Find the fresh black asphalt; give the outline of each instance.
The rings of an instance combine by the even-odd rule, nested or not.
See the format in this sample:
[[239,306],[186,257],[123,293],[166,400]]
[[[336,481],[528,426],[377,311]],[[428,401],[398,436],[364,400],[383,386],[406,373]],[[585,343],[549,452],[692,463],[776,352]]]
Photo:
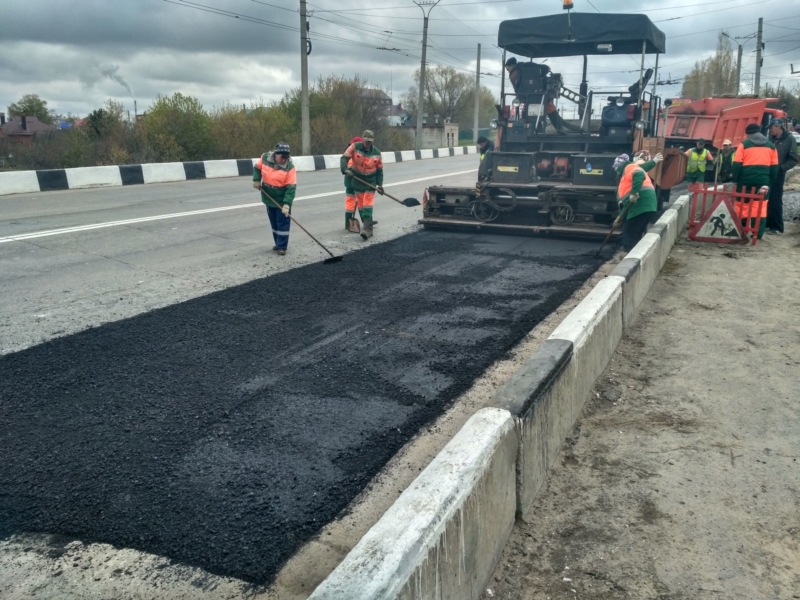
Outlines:
[[580,286],[599,265],[594,243],[448,233],[418,232],[347,255],[341,264],[307,266],[0,357],[0,539],[17,532],[39,532],[138,549],[255,583],[270,583],[283,562],[347,506],[403,444],[471,385],[478,376]]

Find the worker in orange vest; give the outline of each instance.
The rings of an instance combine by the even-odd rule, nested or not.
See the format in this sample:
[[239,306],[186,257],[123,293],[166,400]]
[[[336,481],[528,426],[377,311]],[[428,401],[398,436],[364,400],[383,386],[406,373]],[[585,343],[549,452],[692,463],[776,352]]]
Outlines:
[[[732,165],[732,180],[736,185],[736,192],[745,192],[762,193],[769,199],[769,190],[778,175],[778,156],[775,146],[761,132],[760,126],[754,122],[746,126],[747,138],[741,142],[735,152],[735,156]],[[761,239],[765,233],[768,203],[763,203],[760,213],[761,220],[759,225],[758,238]],[[753,213],[746,207],[747,202],[736,202],[737,213],[740,217]]]
[[274,243],[273,250],[279,255],[285,255],[288,244],[288,239],[291,222],[290,215],[291,207],[295,197],[297,180],[295,168],[290,158],[290,146],[284,142],[279,142],[273,152],[263,154],[254,165],[253,180],[253,187],[261,191],[262,201],[265,205],[272,228]]
[[[345,174],[344,178],[345,192],[345,229],[350,232],[349,223],[353,216],[356,210],[356,198],[355,191],[353,187],[353,181],[350,175]],[[348,147],[358,142],[362,142],[363,140],[361,136],[356,136],[351,141]],[[350,169],[353,163],[351,158],[348,162],[347,168]],[[345,152],[348,151],[346,147]]]
[[622,154],[614,161],[613,166],[619,177],[619,183],[617,197],[620,204],[620,214],[615,221],[615,226],[620,224],[622,220],[622,213],[625,212],[625,219],[623,227],[622,244],[626,251],[630,251],[643,237],[650,219],[657,211],[657,198],[654,185],[647,173],[663,160],[663,156],[659,153],[651,160],[640,164],[631,161],[627,154]]

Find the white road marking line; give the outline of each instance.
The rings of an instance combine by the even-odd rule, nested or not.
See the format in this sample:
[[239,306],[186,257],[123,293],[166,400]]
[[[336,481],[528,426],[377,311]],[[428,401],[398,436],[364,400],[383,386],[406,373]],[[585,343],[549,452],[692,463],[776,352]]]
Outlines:
[[[55,229],[4,237],[0,237],[0,243],[26,240],[111,227],[168,219],[192,216],[211,213],[263,206],[261,202],[223,207],[145,217]],[[463,171],[442,174],[387,184],[383,187],[392,187],[447,177],[477,172],[477,168]],[[341,190],[299,197],[295,201],[312,199],[343,194]]]

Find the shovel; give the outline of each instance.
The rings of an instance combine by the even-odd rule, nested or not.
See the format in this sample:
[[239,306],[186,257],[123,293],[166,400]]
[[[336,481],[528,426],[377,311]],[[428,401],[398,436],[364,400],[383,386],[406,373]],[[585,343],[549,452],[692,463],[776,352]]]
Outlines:
[[[384,191],[383,194],[394,201],[407,207],[413,207],[421,205],[417,199],[412,197],[406,198],[402,201],[395,197],[389,194]],[[352,178],[357,181],[367,186],[376,191],[377,191],[377,187],[353,175]]]
[[354,233],[360,233],[360,223],[357,216],[358,210],[358,205],[357,202],[351,217],[348,221],[348,225],[347,228],[349,232]]
[[[330,255],[330,258],[324,259],[323,264],[330,264],[339,262],[343,260],[343,256],[336,256],[318,240],[299,222],[289,214],[288,217],[296,224],[315,242]],[[261,191],[270,201],[276,208],[281,209],[281,207],[261,186]]]
[[[606,245],[614,231],[615,227],[616,219],[612,225],[611,229],[604,240],[602,244],[596,253],[596,257],[599,256],[605,245]],[[630,206],[630,202],[621,212],[617,218],[622,222]],[[619,201],[623,201],[628,198],[630,194],[628,194]]]

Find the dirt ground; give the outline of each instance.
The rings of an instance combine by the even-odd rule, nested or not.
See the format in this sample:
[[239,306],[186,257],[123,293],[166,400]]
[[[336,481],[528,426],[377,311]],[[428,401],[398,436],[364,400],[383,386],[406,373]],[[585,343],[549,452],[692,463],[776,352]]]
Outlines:
[[790,223],[784,236],[768,236],[753,248],[687,242],[684,233],[594,391],[536,502],[524,521],[518,523],[483,598],[526,600],[580,599],[800,599],[800,280],[800,223]]

